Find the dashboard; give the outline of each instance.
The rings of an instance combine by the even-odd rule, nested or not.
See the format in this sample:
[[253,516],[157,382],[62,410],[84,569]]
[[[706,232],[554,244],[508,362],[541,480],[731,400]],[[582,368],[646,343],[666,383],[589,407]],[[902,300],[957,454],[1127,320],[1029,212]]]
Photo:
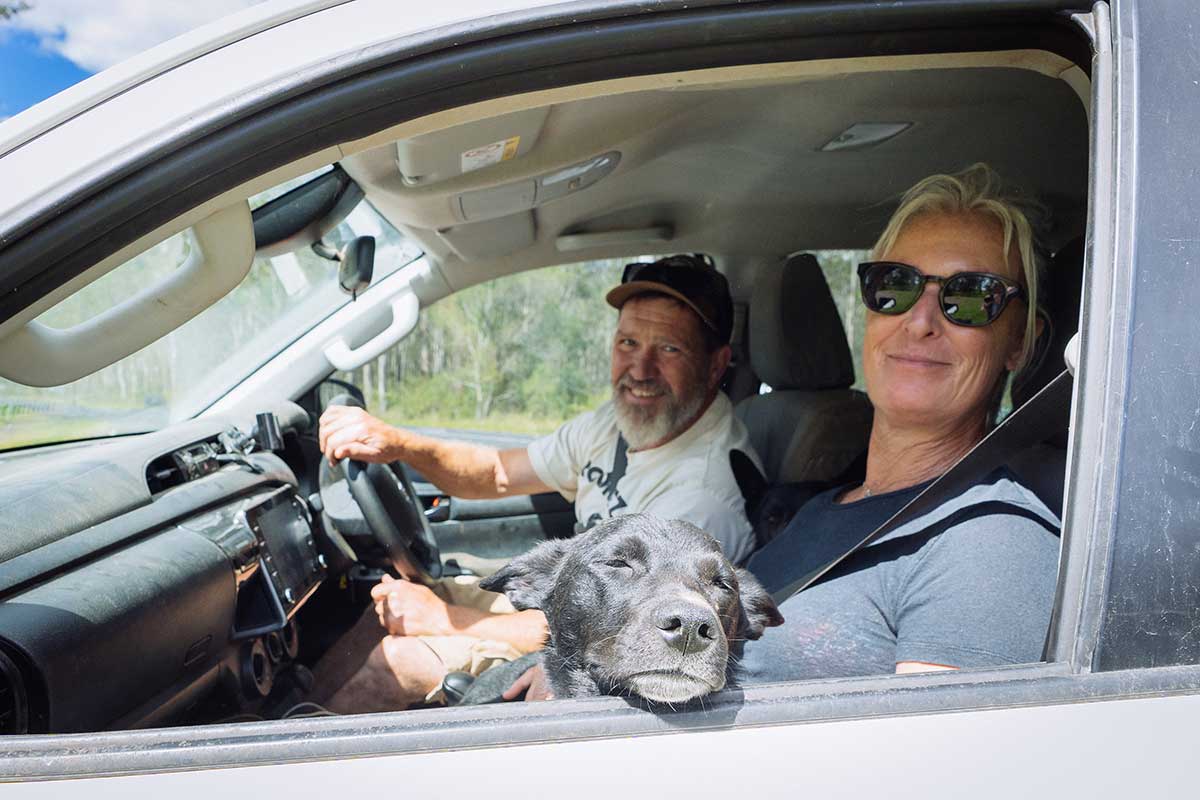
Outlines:
[[5,464],[0,484],[0,526],[6,528],[0,555],[0,732],[70,732],[133,728],[201,721],[207,715],[252,711],[271,694],[276,675],[296,660],[301,640],[296,615],[328,576],[319,533],[292,465],[304,466],[296,441],[309,416],[291,403],[279,415],[278,452],[255,448],[255,437],[220,421],[191,422],[156,434],[27,454]]

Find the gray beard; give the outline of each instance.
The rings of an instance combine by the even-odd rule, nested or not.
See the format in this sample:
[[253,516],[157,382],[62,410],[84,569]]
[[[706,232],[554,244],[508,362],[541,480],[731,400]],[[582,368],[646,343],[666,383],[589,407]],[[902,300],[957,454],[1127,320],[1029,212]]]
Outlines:
[[622,377],[613,388],[613,402],[618,429],[632,450],[642,450],[675,437],[682,429],[696,418],[706,399],[703,385],[696,384],[686,400],[681,400],[672,394],[668,394],[663,408],[658,412],[627,404],[621,390],[622,386],[637,384]]

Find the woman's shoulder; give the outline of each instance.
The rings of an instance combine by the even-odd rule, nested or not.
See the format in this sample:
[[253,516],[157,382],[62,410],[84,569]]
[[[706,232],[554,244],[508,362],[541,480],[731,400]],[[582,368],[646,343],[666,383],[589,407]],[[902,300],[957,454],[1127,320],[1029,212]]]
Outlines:
[[966,489],[944,500],[931,510],[913,519],[882,537],[880,541],[892,540],[919,533],[925,534],[1008,526],[1023,529],[1038,529],[1051,536],[1058,536],[1061,521],[1032,490],[1025,486],[1011,470],[1001,466]]
[[932,522],[926,530],[932,534],[922,546],[913,566],[914,574],[928,573],[951,574],[975,587],[997,583],[1030,588],[1041,587],[1052,593],[1059,560],[1059,521],[1036,495],[1005,470],[989,477],[939,509],[942,517]]
[[999,467],[956,498],[946,501],[963,508],[978,507],[983,514],[993,514],[1023,516],[1053,528],[1056,533],[1061,524],[1059,519],[1032,489],[1023,484],[1017,475],[1006,467]]

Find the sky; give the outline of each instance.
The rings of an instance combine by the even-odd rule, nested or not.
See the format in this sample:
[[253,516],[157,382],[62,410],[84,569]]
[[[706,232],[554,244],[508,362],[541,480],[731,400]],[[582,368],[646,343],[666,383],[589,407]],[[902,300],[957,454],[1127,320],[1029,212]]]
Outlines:
[[[262,0],[25,0],[28,9],[0,21],[0,121],[101,70],[173,37],[254,4]],[[0,0],[0,5],[14,5],[16,0]]]

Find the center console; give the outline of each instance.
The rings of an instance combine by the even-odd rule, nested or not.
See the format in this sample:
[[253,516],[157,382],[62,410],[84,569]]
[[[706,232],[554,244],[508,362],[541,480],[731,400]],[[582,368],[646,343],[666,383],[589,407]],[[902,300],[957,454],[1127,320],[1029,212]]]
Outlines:
[[313,534],[310,515],[304,503],[290,488],[282,488],[243,510],[245,523],[259,543],[261,569],[280,605],[286,621],[320,584],[326,573],[324,558],[318,553]]

